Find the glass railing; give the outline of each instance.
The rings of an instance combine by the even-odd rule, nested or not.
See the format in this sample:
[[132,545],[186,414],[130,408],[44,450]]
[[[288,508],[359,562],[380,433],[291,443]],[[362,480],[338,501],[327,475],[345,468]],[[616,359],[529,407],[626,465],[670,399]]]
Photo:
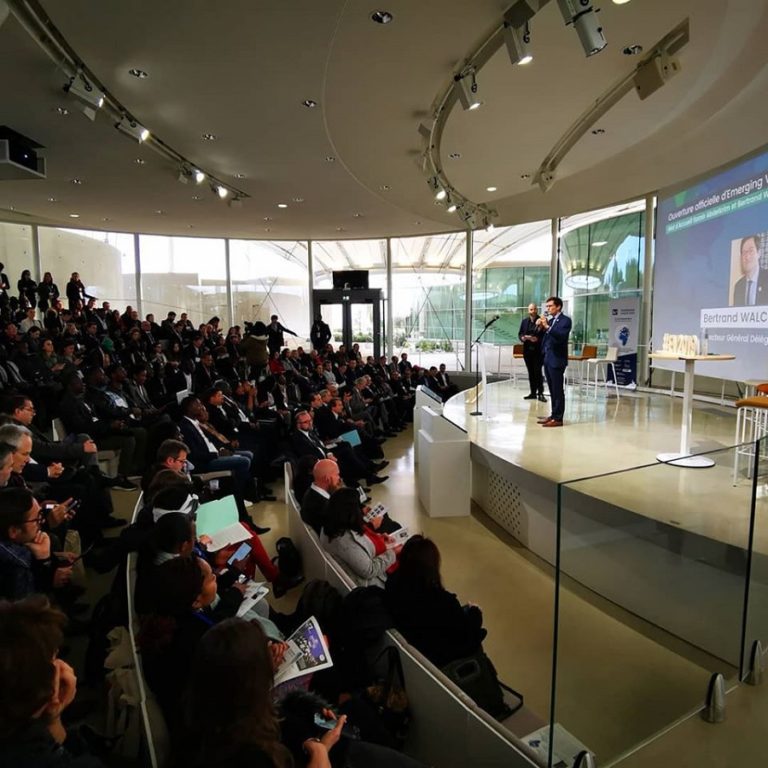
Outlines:
[[[612,765],[644,742],[703,708],[711,675],[722,673],[728,690],[738,683],[744,664],[744,651],[753,638],[768,640],[768,564],[758,548],[768,555],[768,524],[760,513],[763,497],[753,506],[754,491],[760,484],[744,479],[744,466],[734,485],[734,463],[746,447],[738,446],[701,454],[713,462],[709,468],[695,469],[660,463],[563,483],[558,488],[558,528],[555,641],[551,719],[551,766],[563,758],[569,766],[580,748],[593,752],[601,766]],[[750,558],[750,540],[755,541],[755,556]]]

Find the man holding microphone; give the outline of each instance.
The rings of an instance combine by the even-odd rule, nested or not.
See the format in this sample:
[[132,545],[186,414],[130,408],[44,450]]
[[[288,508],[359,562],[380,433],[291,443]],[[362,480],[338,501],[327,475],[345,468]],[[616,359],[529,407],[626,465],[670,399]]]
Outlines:
[[564,375],[568,362],[568,342],[572,324],[571,319],[562,313],[562,300],[556,296],[550,296],[545,303],[546,316],[537,318],[536,325],[544,331],[542,346],[543,350],[544,368],[551,401],[551,416],[539,420],[543,427],[562,427],[565,404],[564,381]]

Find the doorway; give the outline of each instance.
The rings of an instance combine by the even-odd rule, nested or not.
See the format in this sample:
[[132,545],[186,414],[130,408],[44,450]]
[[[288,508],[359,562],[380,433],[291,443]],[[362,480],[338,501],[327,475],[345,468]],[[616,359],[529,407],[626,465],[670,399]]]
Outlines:
[[331,343],[337,348],[342,343],[349,350],[354,343],[358,343],[363,360],[369,355],[377,359],[381,355],[383,346],[382,299],[382,289],[315,289],[313,293],[313,319],[319,316],[329,325],[332,335]]

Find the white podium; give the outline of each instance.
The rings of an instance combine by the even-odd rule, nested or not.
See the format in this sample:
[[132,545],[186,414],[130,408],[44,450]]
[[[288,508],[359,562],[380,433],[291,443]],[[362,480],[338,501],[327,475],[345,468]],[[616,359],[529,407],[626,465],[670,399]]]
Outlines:
[[421,412],[422,406],[429,406],[435,413],[442,414],[443,404],[440,399],[421,384],[416,388],[413,418],[414,450],[414,463],[418,465],[419,459],[419,440],[418,438],[421,427]]
[[417,469],[417,484],[419,497],[429,517],[469,516],[470,512],[471,496],[471,476],[470,443],[468,434],[444,418],[429,406],[422,406],[420,416],[421,427],[418,433],[417,440],[420,459]]

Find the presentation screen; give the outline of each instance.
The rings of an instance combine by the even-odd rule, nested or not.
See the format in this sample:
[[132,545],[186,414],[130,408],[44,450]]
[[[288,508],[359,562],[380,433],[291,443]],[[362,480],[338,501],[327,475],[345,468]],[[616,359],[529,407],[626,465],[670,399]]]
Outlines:
[[[660,198],[658,203],[653,298],[653,350],[661,351],[664,334],[688,334],[706,340],[706,351],[711,354],[734,354],[736,360],[696,366],[698,374],[736,380],[760,379],[768,381],[768,151],[734,165],[686,188]],[[654,360],[654,367],[681,370],[680,363]]]

